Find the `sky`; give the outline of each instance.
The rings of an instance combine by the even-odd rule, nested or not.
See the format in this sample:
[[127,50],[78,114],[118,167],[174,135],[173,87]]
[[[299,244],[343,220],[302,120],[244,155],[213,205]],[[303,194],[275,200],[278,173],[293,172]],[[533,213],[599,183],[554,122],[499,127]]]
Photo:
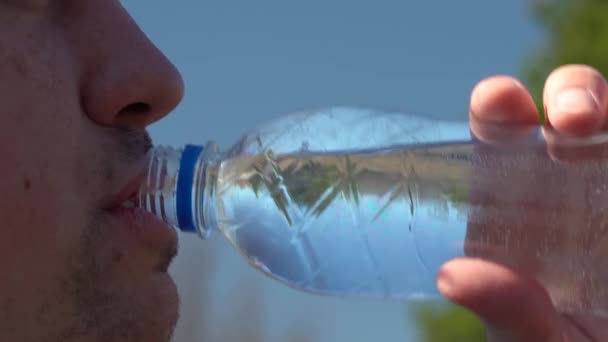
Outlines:
[[[529,18],[526,0],[501,1],[373,0],[171,0],[123,0],[124,5],[150,38],[180,69],[186,84],[186,98],[172,114],[149,129],[155,143],[179,146],[188,143],[202,144],[212,139],[226,150],[247,130],[282,115],[306,109],[343,105],[429,114],[436,117],[466,120],[470,91],[479,80],[494,74],[519,75],[523,61],[528,52],[542,42],[542,35]],[[217,231],[207,242],[193,235],[180,234],[181,253],[172,268],[182,297],[182,317],[175,335],[175,342],[189,341],[226,342],[237,341],[238,331],[259,331],[264,342],[286,341],[285,333],[311,334],[318,342],[416,341],[416,330],[403,303],[319,297],[301,293],[276,283],[250,267]],[[247,315],[242,314],[243,306],[250,309]]]

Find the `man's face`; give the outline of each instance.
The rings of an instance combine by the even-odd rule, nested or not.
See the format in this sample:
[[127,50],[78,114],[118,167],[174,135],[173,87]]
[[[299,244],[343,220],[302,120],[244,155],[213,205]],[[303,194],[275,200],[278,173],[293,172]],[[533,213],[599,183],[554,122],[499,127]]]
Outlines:
[[168,341],[177,317],[178,301],[175,286],[165,270],[176,249],[173,234],[148,234],[144,227],[128,223],[108,211],[109,199],[122,191],[128,183],[141,172],[145,154],[151,145],[144,127],[164,116],[177,105],[183,95],[183,82],[175,69],[139,30],[116,0],[0,0],[0,194],[0,227],[2,234],[0,241],[0,341]]

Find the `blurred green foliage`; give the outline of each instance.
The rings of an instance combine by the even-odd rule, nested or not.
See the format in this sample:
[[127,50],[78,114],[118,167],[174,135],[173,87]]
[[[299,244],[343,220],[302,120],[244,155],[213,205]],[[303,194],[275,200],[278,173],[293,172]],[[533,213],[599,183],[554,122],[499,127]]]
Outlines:
[[486,336],[485,329],[481,322],[469,311],[452,304],[438,303],[419,303],[410,305],[410,309],[413,314],[419,330],[420,341],[427,342],[479,342],[486,341]]
[[[532,49],[522,64],[521,79],[530,91],[544,120],[542,96],[545,80],[554,69],[565,64],[587,64],[599,70],[604,76],[608,76],[608,0],[535,0],[530,2],[530,15],[545,35],[544,43]],[[437,304],[417,304],[410,307],[418,326],[422,342],[477,342],[486,341],[484,327],[478,319],[468,311],[455,305]]]
[[545,35],[544,43],[531,51],[523,64],[522,79],[530,91],[539,109],[539,113],[543,113],[542,94],[545,80],[552,70],[561,65],[568,64],[587,64],[596,68],[606,76],[608,72],[608,13],[608,1],[604,0],[533,0],[530,7],[531,16]]

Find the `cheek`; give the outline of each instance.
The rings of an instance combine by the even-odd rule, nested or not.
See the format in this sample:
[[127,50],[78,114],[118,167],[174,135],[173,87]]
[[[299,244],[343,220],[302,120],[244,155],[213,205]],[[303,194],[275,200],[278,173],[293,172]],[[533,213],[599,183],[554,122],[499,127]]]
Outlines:
[[51,213],[53,206],[41,209],[37,193],[41,189],[31,177],[15,177],[15,182],[0,182],[2,193],[10,193],[12,196],[0,198],[0,210],[2,239],[0,241],[0,267],[3,273],[3,280],[0,284],[0,292],[26,298],[36,298],[42,292],[52,291],[58,274],[62,274],[65,267],[66,253],[66,241],[62,242],[56,238],[59,224]]
[[[71,228],[79,223],[76,219],[77,213],[82,211],[84,203],[78,192],[82,187],[74,183],[73,161],[74,157],[74,146],[79,143],[76,137],[77,127],[74,127],[79,113],[76,92],[71,92],[65,87],[56,87],[52,90],[41,81],[28,80],[29,87],[24,82],[15,82],[12,92],[0,93],[0,103],[4,104],[0,111],[0,189],[0,194],[4,194],[0,199],[0,227],[9,238],[0,240],[0,246],[5,245],[10,249],[34,250],[43,247],[39,253],[54,248],[59,249]],[[0,81],[0,89],[4,87]]]
[[75,191],[79,188],[72,180],[73,173],[68,171],[70,163],[70,135],[55,124],[43,122],[48,128],[44,130],[40,129],[36,121],[9,121],[6,116],[0,122],[18,133],[11,136],[4,135],[0,140],[0,195],[0,231],[2,235],[0,242],[0,268],[6,277],[0,285],[0,291],[14,288],[14,291],[35,292],[36,288],[25,288],[24,284],[52,287],[51,282],[56,281],[57,275],[64,272],[66,261],[79,246],[79,242],[85,222],[84,211],[85,200]]
[[0,193],[11,195],[0,198],[0,216],[2,220],[0,224],[3,236],[0,251],[0,257],[6,253],[13,253],[13,258],[20,254],[38,254],[61,247],[62,214],[60,205],[63,201],[61,193],[57,193],[55,187],[50,185],[40,173],[28,171],[18,168],[6,177],[0,176],[3,180],[0,183]]
[[87,195],[86,184],[76,183],[75,174],[85,174],[87,170],[74,170],[80,145],[91,146],[78,138],[87,137],[79,99],[77,70],[60,40],[52,38],[52,31],[36,32],[37,41],[5,41],[0,29],[0,91],[0,233],[0,269],[3,273],[3,280],[0,284],[0,292],[10,286],[12,280],[14,288],[27,283],[24,279],[32,278],[34,283],[55,277],[65,269],[65,262],[79,246],[82,233],[87,226],[88,207],[92,203]]
[[[61,181],[52,181],[56,174],[54,170],[46,171],[39,169],[35,172],[27,172],[25,166],[5,177],[4,171],[0,171],[0,193],[12,195],[0,197],[0,230],[2,234],[0,241],[0,270],[2,270],[2,280],[0,284],[0,293],[11,293],[14,298],[24,298],[21,304],[31,303],[30,308],[58,296],[63,285],[61,281],[71,274],[70,262],[82,251],[81,237],[87,225],[81,201],[60,190],[55,184]],[[41,166],[33,164],[34,169]],[[29,164],[23,161],[24,166]]]

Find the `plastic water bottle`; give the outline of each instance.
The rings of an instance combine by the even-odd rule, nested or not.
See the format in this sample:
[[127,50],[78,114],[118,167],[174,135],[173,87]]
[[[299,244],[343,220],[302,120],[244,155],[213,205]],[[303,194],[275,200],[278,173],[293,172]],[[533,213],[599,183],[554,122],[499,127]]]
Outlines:
[[605,265],[608,253],[608,191],[605,180],[608,174],[603,138],[596,137],[583,140],[565,139],[551,148],[539,128],[500,128],[503,137],[527,134],[527,138],[516,143],[501,143],[471,138],[469,122],[443,121],[429,117],[343,107],[287,115],[248,133],[227,151],[221,153],[212,141],[204,146],[189,145],[182,149],[156,147],[151,154],[147,184],[140,191],[140,205],[183,231],[195,232],[205,239],[212,231],[221,232],[256,269],[292,287],[317,294],[401,299],[438,298],[436,275],[438,268],[450,258],[467,255],[498,261],[530,273],[547,288],[554,303],[563,311],[591,313],[608,316],[608,269]]

